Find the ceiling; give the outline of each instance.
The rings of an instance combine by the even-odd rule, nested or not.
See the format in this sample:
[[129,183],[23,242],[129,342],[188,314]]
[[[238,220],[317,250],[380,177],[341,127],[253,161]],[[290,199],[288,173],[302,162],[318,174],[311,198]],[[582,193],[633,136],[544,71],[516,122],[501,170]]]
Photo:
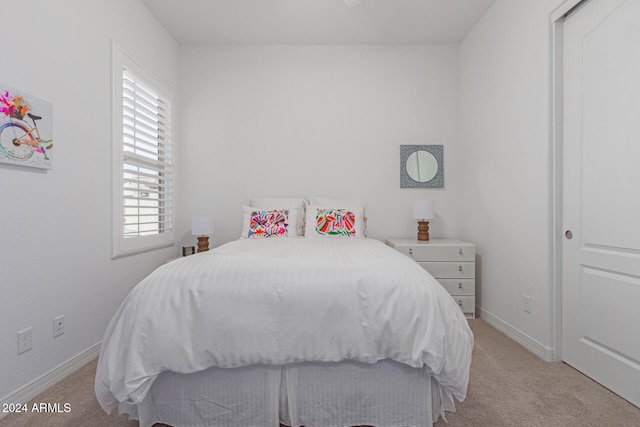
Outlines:
[[364,0],[356,7],[348,8],[343,0],[141,0],[180,44],[409,44],[454,43],[460,42],[479,19],[491,6],[495,0]]

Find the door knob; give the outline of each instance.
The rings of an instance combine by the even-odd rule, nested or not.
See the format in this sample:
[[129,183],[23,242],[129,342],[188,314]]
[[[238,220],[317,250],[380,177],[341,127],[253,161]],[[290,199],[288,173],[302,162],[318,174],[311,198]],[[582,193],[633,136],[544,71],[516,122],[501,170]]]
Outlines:
[[565,237],[570,240],[571,238],[572,240],[573,235],[571,231],[569,230],[568,229],[565,233]]

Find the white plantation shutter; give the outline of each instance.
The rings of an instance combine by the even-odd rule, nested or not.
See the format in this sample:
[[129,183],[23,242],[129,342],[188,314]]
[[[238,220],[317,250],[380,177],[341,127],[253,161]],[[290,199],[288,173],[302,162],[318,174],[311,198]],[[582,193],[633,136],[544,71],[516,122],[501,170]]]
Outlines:
[[167,89],[122,52],[118,50],[114,63],[114,76],[119,74],[119,79],[114,77],[114,125],[116,170],[114,182],[114,228],[114,256],[118,256],[173,244],[173,173],[171,117],[172,95]]

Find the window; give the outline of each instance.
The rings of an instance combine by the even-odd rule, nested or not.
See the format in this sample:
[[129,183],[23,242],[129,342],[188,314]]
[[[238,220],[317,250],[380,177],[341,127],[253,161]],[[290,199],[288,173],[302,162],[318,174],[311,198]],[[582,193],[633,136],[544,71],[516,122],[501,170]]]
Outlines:
[[113,256],[117,257],[173,244],[173,180],[171,111],[173,98],[172,92],[114,45],[113,96],[114,171],[113,194],[113,219],[114,223]]

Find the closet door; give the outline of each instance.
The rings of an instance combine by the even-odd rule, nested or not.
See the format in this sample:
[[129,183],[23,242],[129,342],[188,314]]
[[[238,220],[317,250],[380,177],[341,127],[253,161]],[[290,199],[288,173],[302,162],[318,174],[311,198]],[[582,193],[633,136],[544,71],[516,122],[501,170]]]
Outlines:
[[563,74],[563,217],[562,338],[562,359],[634,404],[640,407],[640,24],[640,0],[593,0],[584,3],[564,20]]

